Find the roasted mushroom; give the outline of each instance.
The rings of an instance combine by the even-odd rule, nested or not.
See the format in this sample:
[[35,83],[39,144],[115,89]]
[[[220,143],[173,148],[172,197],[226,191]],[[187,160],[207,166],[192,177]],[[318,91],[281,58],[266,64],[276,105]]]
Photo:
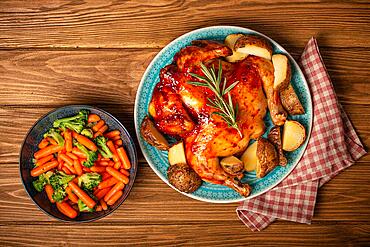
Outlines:
[[202,182],[201,178],[196,174],[194,170],[190,168],[187,164],[177,164],[169,166],[167,173],[167,176],[170,184],[172,185],[180,191],[188,193],[191,193],[198,189],[201,186]]

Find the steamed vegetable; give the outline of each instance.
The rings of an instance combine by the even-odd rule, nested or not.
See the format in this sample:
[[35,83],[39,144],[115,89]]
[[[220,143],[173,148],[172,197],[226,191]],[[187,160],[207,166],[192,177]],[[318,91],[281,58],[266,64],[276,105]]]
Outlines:
[[45,193],[49,203],[55,203],[58,211],[70,218],[76,218],[79,212],[89,213],[90,212],[106,210],[118,200],[122,197],[124,187],[129,181],[130,172],[126,170],[131,168],[130,161],[123,146],[123,142],[121,138],[120,131],[111,129],[108,133],[109,128],[105,121],[95,114],[90,114],[85,110],[81,110],[77,115],[56,120],[53,125],[54,127],[49,129],[44,133],[43,138],[37,146],[40,149],[34,153],[32,163],[34,167],[29,174],[35,178],[32,183],[35,190],[41,193]]

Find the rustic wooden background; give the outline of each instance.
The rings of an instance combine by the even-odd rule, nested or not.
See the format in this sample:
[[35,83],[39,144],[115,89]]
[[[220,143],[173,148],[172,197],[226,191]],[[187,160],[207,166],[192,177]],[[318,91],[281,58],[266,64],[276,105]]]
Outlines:
[[326,64],[339,98],[366,146],[370,146],[369,110],[370,74],[370,6],[369,1],[307,1],[273,0],[235,1],[211,0],[207,1],[145,0],[141,1],[77,0],[32,1],[2,0],[0,6],[0,246],[19,245],[111,245],[126,244],[149,245],[200,245],[204,246],[251,245],[309,245],[364,246],[370,242],[370,155],[366,156],[321,189],[318,197],[314,219],[311,226],[279,220],[261,232],[252,232],[239,221],[235,213],[236,204],[221,205],[199,202],[181,195],[171,189],[160,180],[149,167],[141,154],[138,175],[132,192],[126,202],[112,215],[96,222],[85,224],[69,224],[58,222],[41,213],[27,196],[21,184],[18,172],[18,154],[21,143],[27,131],[38,118],[54,108],[70,104],[87,104],[96,105],[112,113],[121,120],[134,136],[133,107],[137,86],[146,67],[159,50],[179,35],[197,28],[213,25],[235,25],[247,27],[263,32],[281,44],[297,58],[311,36],[316,36]]

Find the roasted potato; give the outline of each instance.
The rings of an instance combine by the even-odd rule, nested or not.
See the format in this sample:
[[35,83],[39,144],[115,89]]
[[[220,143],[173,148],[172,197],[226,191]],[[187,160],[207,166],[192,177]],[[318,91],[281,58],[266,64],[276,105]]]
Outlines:
[[283,150],[288,151],[293,151],[300,147],[302,145],[306,138],[306,131],[303,125],[296,121],[291,120],[287,120],[284,125],[283,130],[282,146]]
[[290,115],[297,115],[304,114],[304,112],[305,112],[303,107],[291,84],[290,84],[285,88],[280,90],[280,96],[281,102],[283,106],[287,111]]
[[285,55],[281,54],[274,54],[272,57],[272,61],[274,69],[274,89],[279,90],[286,88],[289,84],[291,79],[291,69],[290,64],[288,59]]
[[285,156],[284,155],[282,147],[282,138],[280,126],[274,126],[270,131],[268,135],[268,139],[275,147],[278,153],[279,163],[280,166],[286,166],[287,164],[287,160]]
[[183,142],[178,142],[180,143],[175,144],[169,148],[168,153],[168,158],[170,165],[173,165],[182,163],[187,164],[187,162],[184,147]]
[[271,60],[273,49],[272,51],[272,46],[270,45],[268,41],[263,38],[253,35],[244,35],[236,40],[234,47],[234,51],[245,54],[258,56],[266,59]]
[[249,172],[251,172],[255,170],[257,165],[257,141],[247,147],[247,148],[244,152],[241,157],[241,159],[244,165],[244,169]]
[[167,176],[169,181],[169,183],[182,192],[191,193],[198,189],[201,185],[202,181],[198,174],[186,164],[174,164],[176,165],[169,166],[169,168],[167,172]]
[[143,121],[141,125],[140,131],[142,136],[146,142],[147,142],[151,145],[161,150],[167,150],[169,149],[169,145],[167,141],[163,135],[158,131],[154,124],[147,115]]
[[230,156],[223,158],[220,162],[220,164],[224,171],[229,174],[235,176],[240,174],[243,173],[244,169],[244,167],[243,162],[236,157],[234,156]]
[[263,138],[259,138],[257,141],[257,160],[258,160],[256,168],[256,174],[257,178],[261,178],[263,177],[277,166],[279,163],[278,153],[277,153],[275,148],[273,144],[271,144],[268,140]]
[[226,57],[226,60],[229,62],[236,62],[243,59],[248,56],[248,54],[240,53],[241,52],[236,52],[234,48],[235,43],[237,40],[238,39],[244,35],[242,34],[229,34],[225,39],[225,45],[229,47],[233,52],[234,53],[230,56]]

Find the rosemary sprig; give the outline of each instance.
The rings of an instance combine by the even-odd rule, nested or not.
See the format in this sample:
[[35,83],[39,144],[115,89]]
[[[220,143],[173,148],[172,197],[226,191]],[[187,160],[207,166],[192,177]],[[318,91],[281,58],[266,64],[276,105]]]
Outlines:
[[[201,76],[197,74],[189,73],[192,76],[198,79],[200,81],[188,81],[189,84],[197,86],[201,86],[209,88],[215,95],[215,99],[207,98],[209,103],[207,105],[214,108],[218,110],[218,111],[211,113],[213,114],[221,116],[226,123],[231,127],[236,129],[242,138],[242,134],[236,121],[238,112],[238,105],[236,104],[234,108],[231,96],[229,92],[238,84],[238,81],[234,82],[226,88],[226,77],[222,82],[222,66],[220,60],[217,76],[215,71],[214,64],[209,70],[205,65],[201,63],[201,70],[205,76]],[[227,96],[227,100],[223,99],[226,94]]]

